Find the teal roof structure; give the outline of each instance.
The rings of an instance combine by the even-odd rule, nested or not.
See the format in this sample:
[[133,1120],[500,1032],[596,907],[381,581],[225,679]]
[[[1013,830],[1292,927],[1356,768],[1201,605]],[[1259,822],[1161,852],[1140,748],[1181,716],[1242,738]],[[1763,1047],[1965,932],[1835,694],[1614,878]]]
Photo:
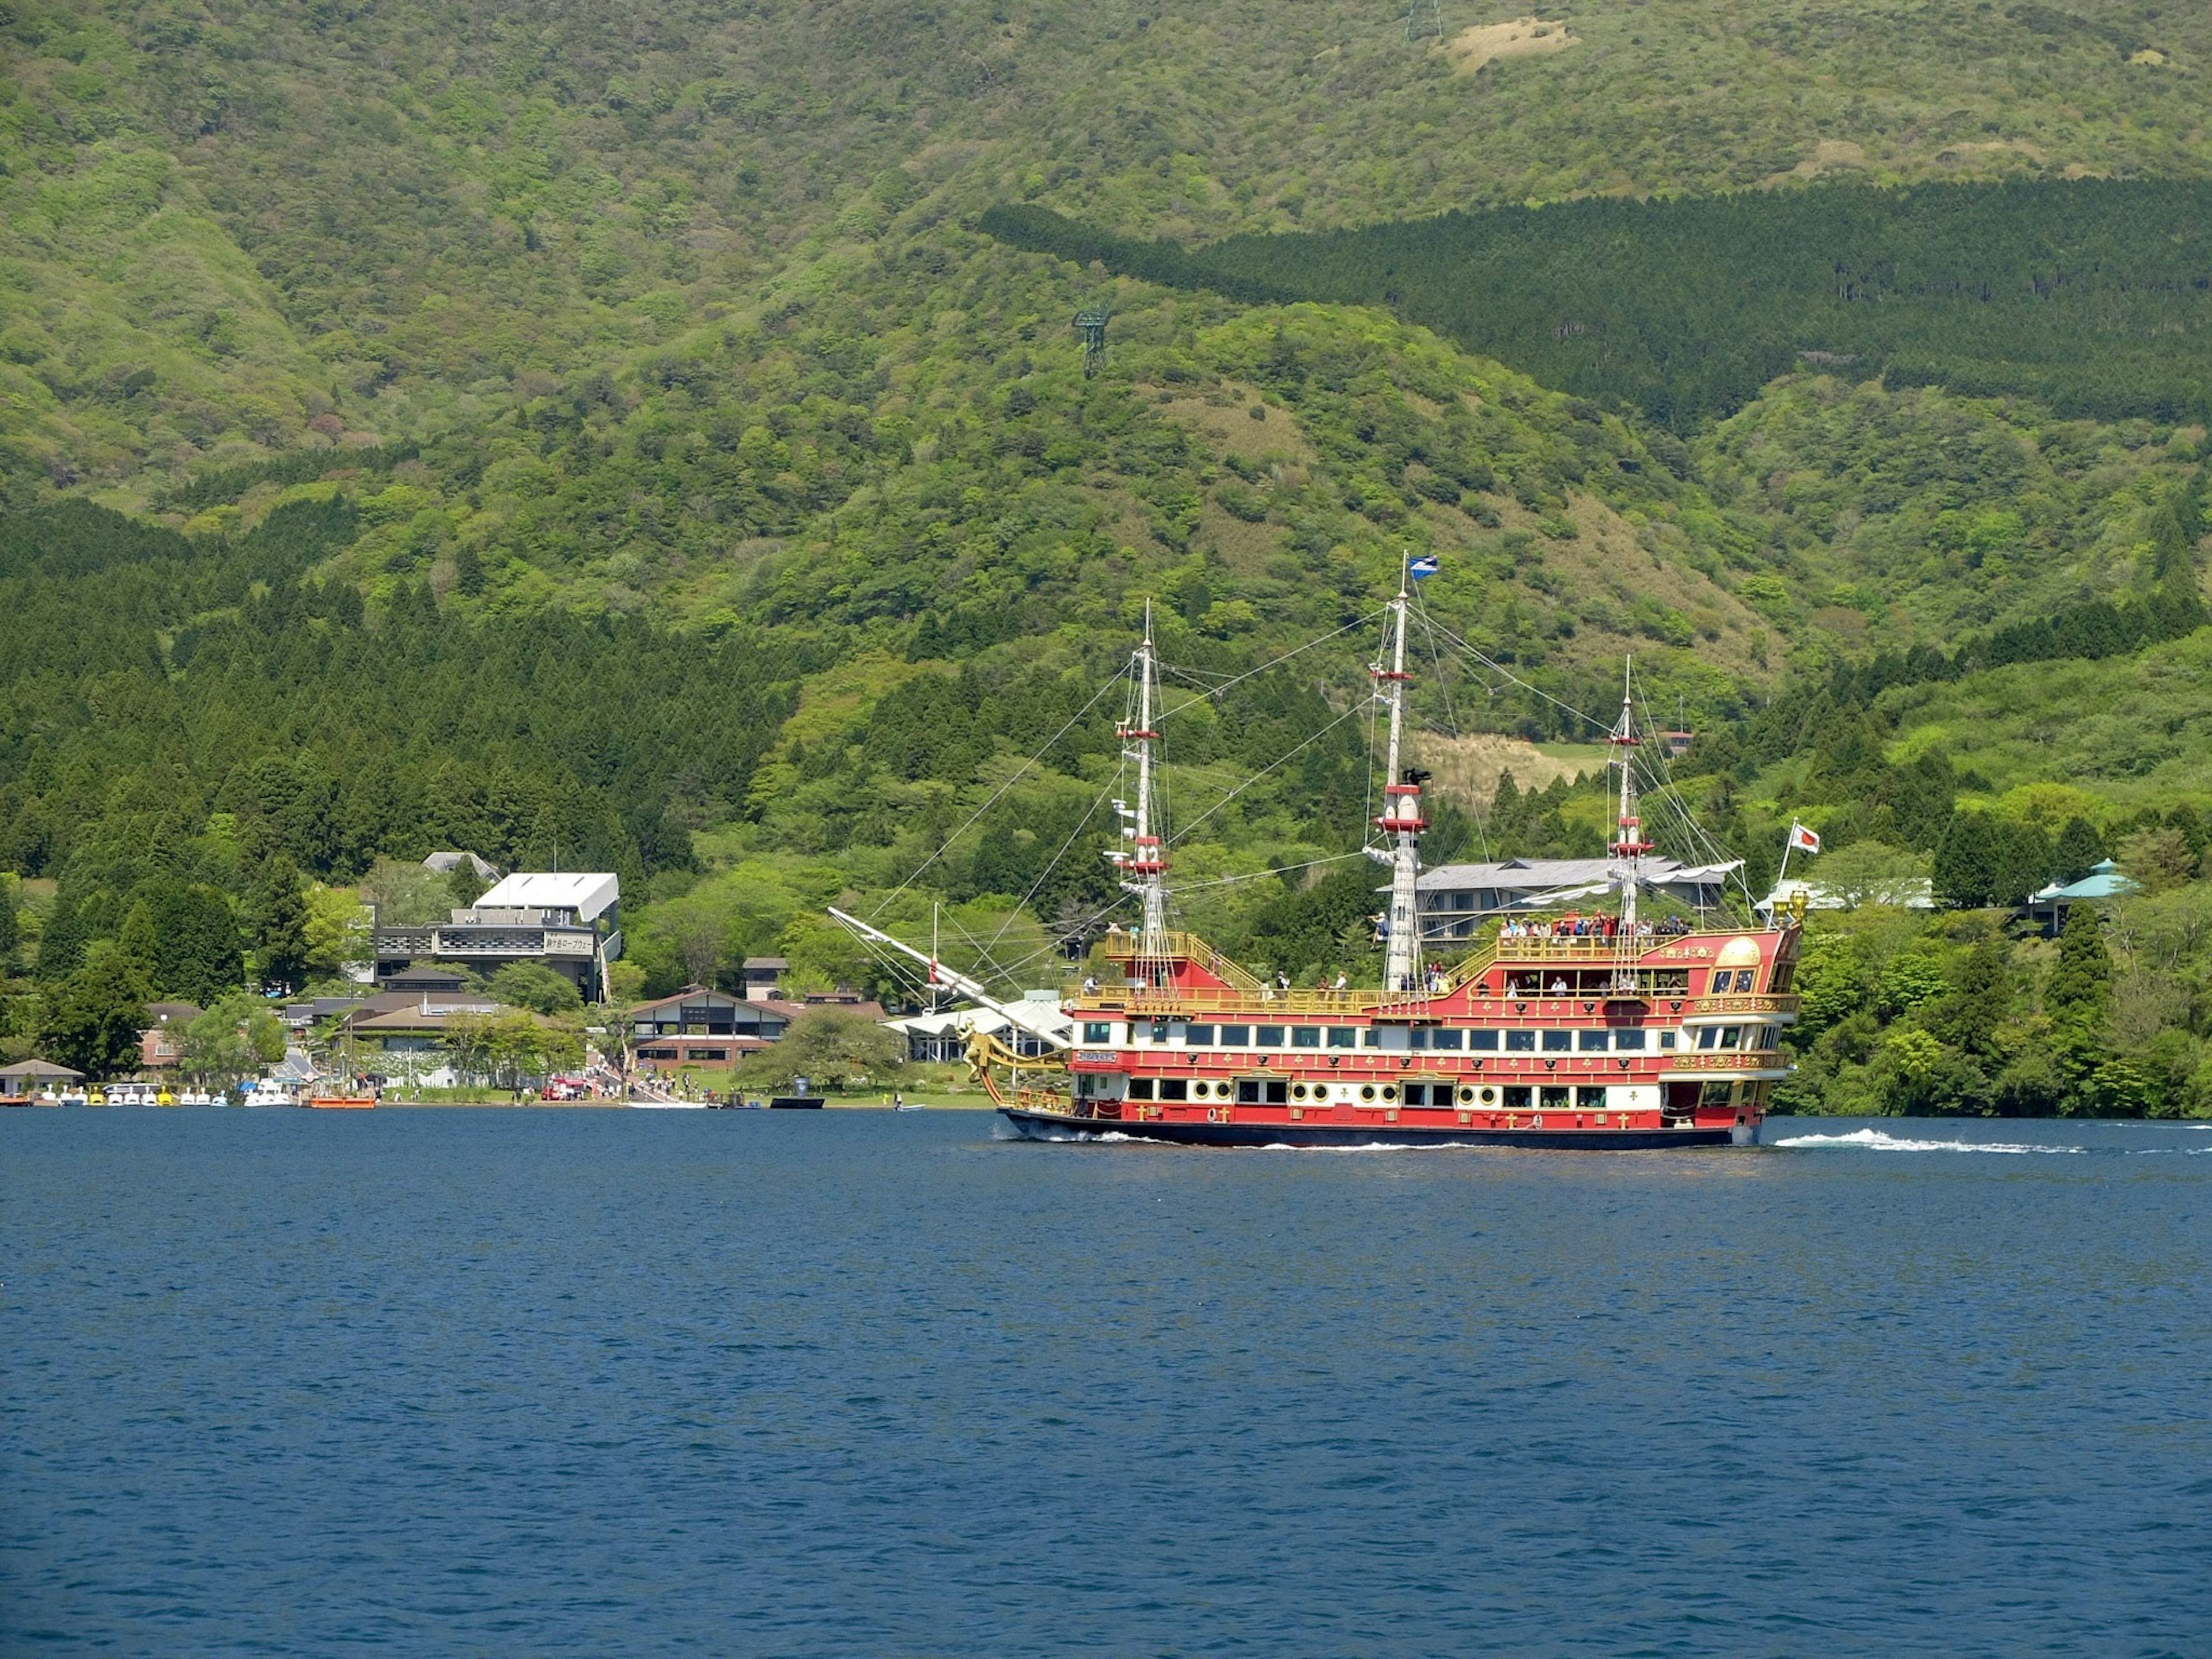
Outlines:
[[2078,901],[2100,901],[2138,892],[2140,884],[2120,872],[2113,860],[2105,859],[2092,867],[2083,877],[2070,884],[2049,885],[2034,895],[2032,902],[2068,903]]

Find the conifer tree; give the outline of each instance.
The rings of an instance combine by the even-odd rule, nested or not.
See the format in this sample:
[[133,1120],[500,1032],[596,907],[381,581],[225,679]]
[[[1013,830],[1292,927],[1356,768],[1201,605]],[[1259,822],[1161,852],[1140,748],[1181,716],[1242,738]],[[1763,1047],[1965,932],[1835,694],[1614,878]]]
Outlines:
[[2000,822],[1996,825],[1992,901],[2007,906],[2022,904],[2045,883],[2053,860],[2049,837],[2035,824]]
[[2109,1003],[2111,960],[2095,908],[2087,903],[2071,904],[2060,939],[2058,960],[2045,993],[2045,1008],[2055,1022],[2083,1030],[2094,1029],[2102,1018]]
[[167,988],[161,984],[158,976],[159,940],[149,904],[143,898],[132,902],[115,941],[124,957],[134,970],[155,992]]
[[1952,908],[1978,908],[1990,904],[1995,896],[1997,871],[1991,826],[1984,814],[1971,811],[1954,811],[1936,845],[1931,872],[1933,893],[1938,903]]
[[151,990],[143,973],[116,939],[95,940],[86,951],[83,964],[63,980],[50,1004],[40,1036],[50,1057],[96,1078],[134,1068]]
[[2107,855],[2099,832],[2085,819],[2078,816],[2069,818],[2058,837],[2052,860],[2056,878],[2067,884],[2081,878]]
[[261,981],[295,992],[304,984],[308,944],[306,928],[307,914],[299,869],[289,855],[280,853],[271,857],[264,866],[253,897],[252,934]]

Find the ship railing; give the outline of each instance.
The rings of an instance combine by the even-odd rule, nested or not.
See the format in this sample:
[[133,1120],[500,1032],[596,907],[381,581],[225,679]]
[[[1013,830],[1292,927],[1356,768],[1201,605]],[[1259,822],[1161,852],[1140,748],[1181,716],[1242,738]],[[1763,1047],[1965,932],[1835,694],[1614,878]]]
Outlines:
[[1801,1012],[1802,998],[1794,994],[1731,994],[1701,997],[1684,1013],[1685,1023],[1704,1023],[1767,1016],[1783,1021],[1794,1021]]
[[1285,990],[1257,984],[1252,990],[1188,989],[1130,985],[1101,985],[1096,991],[1068,987],[1063,993],[1063,1006],[1079,1012],[1125,1012],[1129,1018],[1182,1018],[1195,1014],[1218,1018],[1232,1015],[1256,1021],[1312,1017],[1325,1018],[1375,1014],[1382,1005],[1427,1001],[1425,996],[1389,996],[1372,988]]
[[1664,1058],[1662,1073],[1695,1072],[1739,1073],[1786,1076],[1790,1062],[1787,1055],[1779,1049],[1676,1051]]
[[1518,959],[1547,961],[1636,959],[1650,951],[1665,946],[1671,940],[1666,936],[1615,936],[1588,935],[1558,938],[1513,937],[1500,939],[1495,951],[1498,957],[1510,962]]
[[1194,934],[1181,931],[1163,931],[1146,939],[1144,934],[1110,931],[1103,943],[1103,954],[1110,961],[1127,962],[1188,960],[1228,986],[1255,994],[1264,988],[1257,977]]

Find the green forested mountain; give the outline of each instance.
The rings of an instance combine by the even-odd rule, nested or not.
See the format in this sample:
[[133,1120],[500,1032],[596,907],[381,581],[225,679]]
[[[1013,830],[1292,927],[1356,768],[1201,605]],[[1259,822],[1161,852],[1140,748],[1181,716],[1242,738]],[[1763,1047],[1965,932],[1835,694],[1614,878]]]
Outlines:
[[1040,207],[994,207],[981,227],[1020,244],[1168,283],[1210,286],[1247,301],[1384,304],[1552,385],[1642,410],[1682,432],[1744,407],[1771,380],[1806,362],[1969,392],[2029,394],[2063,416],[2203,419],[2212,355],[2212,182],[2081,180],[1761,191],[1691,200],[1581,200],[1533,209],[1490,209],[1347,230],[1239,236],[1199,248],[1103,235]]
[[[1115,787],[1110,679],[1151,598],[1174,680],[1170,776],[1193,923],[1291,973],[1363,957],[1370,873],[1354,859],[1370,758],[1356,711],[1373,609],[1406,550],[1440,553],[1431,618],[1501,666],[1425,672],[1419,717],[1449,793],[1431,854],[1591,849],[1604,810],[1572,759],[1632,651],[1650,705],[1702,733],[1676,788],[1765,872],[1791,816],[1818,823],[1866,891],[1936,867],[1969,906],[2099,845],[2151,872],[2169,910],[2202,888],[2189,674],[2202,652],[2201,252],[2185,214],[2100,231],[2129,245],[2061,296],[2062,329],[1997,306],[1978,332],[1873,301],[1871,334],[1813,337],[1797,276],[1724,325],[1680,304],[1705,256],[1735,249],[1751,264],[1899,203],[1867,187],[1995,179],[2157,181],[1978,196],[1977,249],[2036,265],[2020,203],[2197,201],[2212,154],[2197,109],[2212,29],[2193,15],[1941,1],[1887,10],[1620,0],[1556,15],[1540,52],[1489,56],[1511,10],[1444,15],[1446,45],[1405,40],[1402,12],[1232,4],[1182,18],[1138,8],[426,6],[16,3],[0,7],[0,864],[16,872],[0,923],[10,1052],[27,1047],[84,964],[131,959],[155,993],[275,970],[302,888],[331,963],[337,889],[440,845],[623,871],[635,965],[656,990],[778,950],[808,984],[875,972],[817,917],[841,893],[915,927],[944,904],[950,956],[1035,976],[1062,929],[1105,901],[1098,802]],[[2206,1019],[2194,987],[2190,932],[2115,934],[2106,999],[2051,1003],[2051,953],[1971,909],[1859,928],[1801,1102],[1984,1109],[2192,1109],[2212,1103]],[[1652,340],[1662,299],[1710,367],[1675,408],[1586,329],[1521,348],[1393,288],[1189,289],[1007,245],[981,222],[1012,203],[1149,242],[1379,226],[1411,248],[1449,210],[1506,210],[1463,224],[1598,226],[1609,251],[1577,279]],[[2003,997],[2029,1076],[1943,1024],[1934,982]],[[1921,295],[1957,237],[1873,250],[1874,291]],[[1111,306],[1104,365],[1085,375],[1068,317]],[[1281,241],[1248,241],[1248,270],[1273,282]],[[1603,290],[1674,258],[1673,288]],[[2103,1069],[2156,1038],[2156,1068]],[[1881,991],[1901,954],[1918,991]]]

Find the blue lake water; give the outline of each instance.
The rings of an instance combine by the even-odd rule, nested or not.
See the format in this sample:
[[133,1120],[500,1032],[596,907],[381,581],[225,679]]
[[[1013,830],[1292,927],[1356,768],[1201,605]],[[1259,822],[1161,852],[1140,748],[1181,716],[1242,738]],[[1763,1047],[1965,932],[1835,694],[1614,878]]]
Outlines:
[[0,1115],[0,1653],[167,1655],[2206,1655],[2212,1641],[2212,1133],[2184,1126],[1778,1121],[1761,1151],[1639,1154],[1210,1152],[1006,1143],[983,1114],[57,1111]]

